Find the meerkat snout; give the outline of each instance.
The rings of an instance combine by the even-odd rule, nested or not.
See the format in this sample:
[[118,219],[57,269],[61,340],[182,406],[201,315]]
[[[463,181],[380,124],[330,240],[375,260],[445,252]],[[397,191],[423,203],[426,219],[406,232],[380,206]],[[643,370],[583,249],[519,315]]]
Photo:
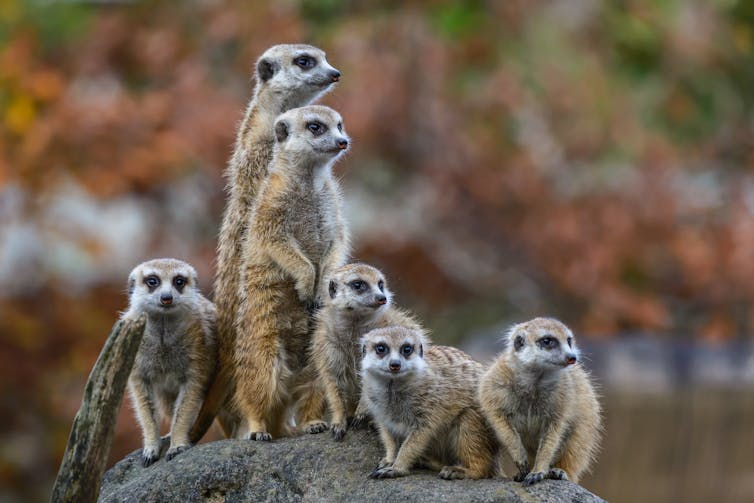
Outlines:
[[566,365],[572,365],[576,363],[578,359],[576,355],[571,353],[567,354],[566,357],[565,362],[566,360]]
[[161,305],[166,306],[171,306],[173,302],[173,297],[171,293],[162,293],[160,297],[160,301]]
[[377,295],[375,299],[375,303],[378,305],[385,305],[387,302],[387,297],[383,295]]
[[401,368],[401,364],[400,360],[394,359],[389,362],[389,369],[391,373],[397,373],[399,372]]
[[334,70],[330,72],[330,78],[332,82],[337,82],[340,80],[341,74],[338,70]]
[[348,141],[345,139],[339,139],[337,142],[339,149],[344,150],[348,147]]

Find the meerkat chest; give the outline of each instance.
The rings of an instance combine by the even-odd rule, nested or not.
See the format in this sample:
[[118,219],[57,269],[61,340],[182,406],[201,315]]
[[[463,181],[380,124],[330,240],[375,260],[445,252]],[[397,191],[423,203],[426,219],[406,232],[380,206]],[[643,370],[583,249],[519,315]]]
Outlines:
[[423,415],[415,400],[415,395],[403,389],[398,389],[390,382],[380,389],[372,389],[370,400],[374,405],[373,416],[393,434],[399,437],[405,437],[417,427]]
[[505,411],[511,425],[520,435],[525,445],[535,448],[543,432],[555,419],[557,408],[554,395],[549,389],[525,388],[514,389],[515,396],[511,403],[509,410]]
[[302,194],[297,203],[297,217],[289,223],[293,234],[299,243],[303,252],[311,259],[316,261],[323,255],[330,246],[335,234],[335,217],[330,213],[328,205],[321,194],[316,193]]
[[176,389],[187,380],[191,364],[191,354],[186,339],[187,334],[183,332],[175,333],[165,333],[150,326],[143,339],[135,362],[134,371],[147,381],[155,383],[160,383],[160,387],[171,389]]

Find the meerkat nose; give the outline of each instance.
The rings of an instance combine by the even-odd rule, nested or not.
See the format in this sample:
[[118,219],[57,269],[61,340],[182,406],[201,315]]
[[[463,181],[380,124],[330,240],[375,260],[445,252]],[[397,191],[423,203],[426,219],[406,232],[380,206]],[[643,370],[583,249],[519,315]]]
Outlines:
[[389,364],[389,370],[393,373],[395,373],[399,371],[401,367],[401,362],[398,360],[391,360]]
[[382,305],[386,304],[387,299],[386,298],[384,295],[380,295],[375,298],[377,305]]
[[348,145],[348,141],[344,139],[340,139],[342,140],[338,140],[337,144],[340,149],[342,150],[346,149]]
[[330,78],[332,82],[337,82],[340,80],[341,74],[339,71],[335,70],[333,70],[330,74]]
[[577,358],[575,355],[571,354],[570,354],[566,356],[566,363],[569,365],[575,364],[577,362]]
[[165,306],[172,305],[173,300],[173,296],[170,294],[162,294],[160,298],[160,300],[161,304]]

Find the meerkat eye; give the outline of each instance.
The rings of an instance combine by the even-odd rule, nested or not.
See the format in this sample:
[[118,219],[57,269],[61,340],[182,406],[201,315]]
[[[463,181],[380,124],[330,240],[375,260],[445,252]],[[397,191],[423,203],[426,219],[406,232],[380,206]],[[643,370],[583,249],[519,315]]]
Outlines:
[[355,280],[350,283],[351,288],[357,291],[364,289],[366,285],[364,281],[359,280]]
[[173,285],[180,291],[184,288],[187,282],[186,278],[185,278],[181,276],[176,276],[173,281]]
[[573,338],[572,337],[568,337],[567,340],[568,346],[571,347],[572,347]]
[[374,349],[377,355],[383,355],[387,353],[388,349],[386,345],[381,343],[374,345]]
[[382,291],[384,292],[384,288],[385,284],[383,280],[380,280],[378,283],[378,288]]
[[311,122],[306,125],[307,129],[312,132],[315,136],[323,135],[326,131],[326,127],[320,123],[315,121],[316,122]]
[[307,70],[313,68],[316,64],[316,60],[310,56],[302,55],[294,59],[294,63],[301,68]]
[[342,123],[338,123],[337,126],[338,131],[341,132],[342,132],[343,128]]
[[545,336],[539,340],[539,344],[541,348],[548,349],[554,349],[558,344],[558,340],[551,336]]
[[414,349],[413,345],[408,344],[404,344],[401,348],[401,353],[404,357],[408,357],[409,356],[413,353]]
[[160,283],[160,278],[155,275],[150,275],[150,276],[145,277],[144,282],[148,287],[152,288],[156,288]]

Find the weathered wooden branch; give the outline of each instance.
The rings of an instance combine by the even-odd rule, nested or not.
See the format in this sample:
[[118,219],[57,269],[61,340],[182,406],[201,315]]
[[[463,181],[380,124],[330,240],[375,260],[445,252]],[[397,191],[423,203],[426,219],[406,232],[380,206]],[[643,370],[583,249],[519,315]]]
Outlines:
[[52,503],[65,502],[93,502],[97,500],[102,478],[110,451],[115,428],[116,416],[121,403],[127,381],[143,336],[146,320],[144,316],[136,320],[118,321],[113,327],[97,360],[88,379],[81,406],[75,417],[64,456],[53,488],[51,499]]

